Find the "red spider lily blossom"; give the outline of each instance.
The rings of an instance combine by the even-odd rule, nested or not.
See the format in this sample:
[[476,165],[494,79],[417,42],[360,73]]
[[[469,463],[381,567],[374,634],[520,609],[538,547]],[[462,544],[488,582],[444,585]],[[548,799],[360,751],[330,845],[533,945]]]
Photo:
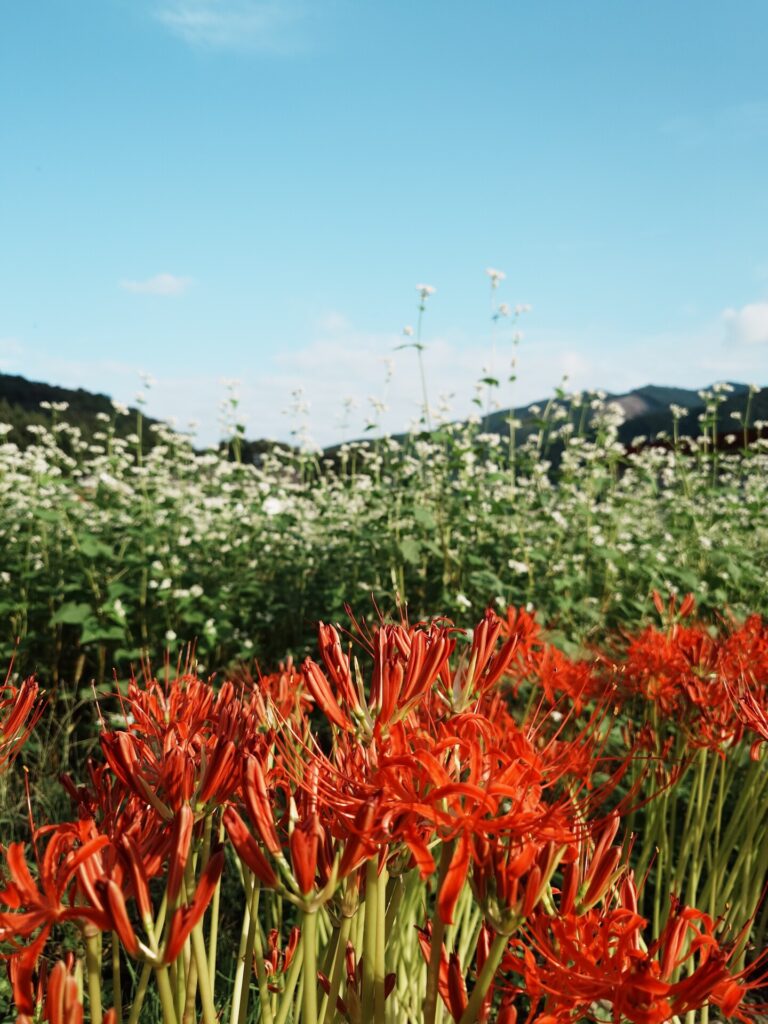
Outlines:
[[194,816],[192,811],[188,804],[183,804],[175,817],[169,862],[168,881],[167,887],[169,903],[174,906],[181,887],[191,847]]
[[33,729],[43,710],[43,703],[39,698],[39,686],[33,678],[26,679],[18,687],[10,684],[10,669],[4,684],[0,689],[0,770],[4,769],[15,757]]
[[[39,986],[42,991],[39,1001],[43,1003],[41,1019],[52,1024],[83,1024],[85,1016],[78,983],[73,971],[74,958],[70,953],[66,961],[59,960],[46,975],[41,976]],[[33,1024],[33,1019],[37,1019],[34,1005],[29,1012],[20,1012],[17,1018],[16,1024]],[[115,1009],[109,1009],[102,1015],[102,1024],[117,1024],[117,1017]]]
[[[347,943],[344,967],[345,974],[343,994],[338,996],[336,1002],[337,1012],[342,1015],[349,1024],[356,1024],[362,1020],[362,993],[363,961],[362,957],[358,960],[352,943]],[[396,982],[396,976],[393,972],[384,977],[384,996],[386,1000],[394,989]],[[325,993],[329,996],[332,984],[325,973],[318,971],[318,980]]]
[[51,833],[39,865],[39,882],[34,881],[26,861],[23,843],[13,843],[4,851],[9,879],[0,890],[0,903],[11,909],[0,912],[0,940],[16,943],[19,938],[29,938],[40,929],[42,934],[47,935],[53,925],[68,920],[89,921],[101,929],[108,927],[107,920],[98,908],[65,902],[72,881],[81,865],[109,843],[108,837],[98,836],[78,847],[76,837],[67,830],[56,830]]
[[235,809],[230,806],[224,811],[223,822],[231,842],[243,864],[249,869],[262,884],[270,888],[276,888],[278,884],[277,876],[258,844],[249,831],[245,823]]
[[505,970],[521,974],[534,1011],[542,999],[545,1011],[559,1022],[574,1021],[590,1013],[595,1003],[612,1007],[615,1020],[624,1019],[637,1024],[659,1024],[713,1002],[730,1015],[736,1012],[747,989],[758,982],[744,983],[746,972],[730,972],[728,951],[720,945],[714,933],[714,923],[708,915],[675,902],[661,936],[647,945],[642,939],[647,922],[636,913],[636,895],[630,878],[621,886],[622,898],[618,905],[597,907],[580,914],[568,913],[553,917],[538,912],[528,923],[524,940],[513,940],[503,966]]
[[81,926],[88,922],[103,932],[110,927],[109,918],[100,905],[75,904],[71,893],[73,881],[80,867],[110,842],[106,837],[98,836],[79,846],[77,835],[70,830],[63,829],[50,832],[42,858],[38,858],[39,882],[33,878],[26,861],[23,843],[13,843],[3,852],[9,878],[0,890],[0,904],[10,909],[0,911],[0,941],[10,945],[10,952],[6,954],[9,964],[15,1003],[21,1013],[32,1014],[34,1009],[33,972],[53,926],[70,921]]
[[655,607],[660,617],[670,622],[687,618],[695,611],[696,603],[695,597],[693,593],[686,594],[681,601],[678,608],[675,594],[670,594],[666,608],[661,594],[657,590],[653,590],[652,595],[652,599]]
[[[460,1021],[466,1011],[469,1000],[466,982],[466,971],[456,950],[449,955],[441,944],[438,980],[438,992],[454,1021]],[[485,923],[480,928],[475,951],[475,973],[480,974],[487,959],[493,935]],[[422,954],[426,962],[430,962],[432,951],[432,925],[428,923],[424,928],[417,928],[418,940]],[[493,984],[491,985],[482,1002],[477,1019],[482,1024],[487,1020],[494,994]],[[506,1019],[497,1015],[497,1021]]]
[[743,684],[736,698],[736,712],[743,724],[757,735],[757,739],[752,742],[750,750],[750,755],[753,760],[759,760],[761,744],[768,742],[768,686],[764,687],[761,700],[756,692],[750,691]]
[[264,727],[266,712],[263,695],[254,689],[248,700],[237,696],[233,684],[227,681],[216,694],[211,685],[191,675],[177,677],[164,686],[154,680],[147,680],[142,688],[135,678],[130,681],[127,696],[122,700],[128,725],[121,731],[103,731],[101,745],[107,763],[124,787],[152,807],[163,820],[170,821],[183,804],[190,804],[198,815],[206,806],[223,804],[236,788],[239,776],[237,768],[238,752],[247,754],[261,750],[267,741]]
[[[271,929],[267,936],[267,949],[264,962],[267,973],[271,980],[269,984],[270,991],[280,992],[280,985],[276,983],[278,976],[286,973],[293,961],[301,936],[299,927],[292,927],[285,948],[281,947],[278,929]],[[257,970],[256,963],[253,971]]]
[[438,895],[438,910],[441,920],[447,924],[453,924],[453,914],[466,878],[470,856],[470,847],[469,838],[465,832],[459,836],[453,852]]
[[[754,713],[768,704],[768,625],[757,616],[751,616],[741,626],[727,621],[722,630],[715,634],[696,622],[684,625],[675,622],[665,633],[650,627],[630,640],[621,669],[621,686],[627,700],[638,695],[657,707],[660,713],[676,728],[683,728],[691,747],[706,747],[722,753],[725,747],[741,740],[745,727],[754,728],[761,718]],[[734,703],[733,694],[740,698],[751,693],[745,709],[738,698]]]
[[325,836],[317,813],[313,812],[294,826],[289,836],[289,847],[294,876],[297,882],[300,892],[304,895],[308,895],[314,888],[318,864],[318,856],[320,849],[320,842]]
[[348,656],[343,652],[338,632],[332,627],[321,623],[319,629],[319,644],[325,671],[309,658],[303,663],[302,674],[306,687],[331,724],[345,731],[354,732],[359,729],[369,733],[375,729],[378,734],[393,721],[405,715],[417,700],[430,689],[445,670],[448,659],[455,646],[452,629],[433,624],[425,628],[393,625],[383,625],[375,630],[371,639],[365,641],[374,660],[374,666],[368,702],[357,688]]
[[190,904],[175,910],[171,918],[165,947],[163,953],[163,962],[172,963],[179,956],[187,938],[203,916],[213,896],[224,866],[224,850],[220,849],[213,853],[201,874]]
[[472,878],[474,891],[489,923],[500,932],[508,934],[533,913],[543,896],[549,883],[563,858],[575,856],[569,845],[537,841],[504,844],[497,837],[486,844],[475,854],[476,862]]
[[242,788],[244,798],[251,820],[256,827],[265,846],[273,856],[280,856],[282,848],[274,823],[273,812],[265,777],[259,758],[249,755],[246,764]]

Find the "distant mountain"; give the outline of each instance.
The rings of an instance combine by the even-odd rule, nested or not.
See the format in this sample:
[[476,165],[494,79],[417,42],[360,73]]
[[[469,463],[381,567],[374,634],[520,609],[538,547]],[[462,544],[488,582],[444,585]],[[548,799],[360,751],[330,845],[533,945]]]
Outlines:
[[[104,426],[95,418],[98,412],[114,417],[117,434],[123,437],[135,432],[138,410],[132,407],[127,414],[116,414],[111,400],[107,395],[79,389],[74,390],[29,380],[21,376],[0,374],[0,423],[10,424],[12,430],[3,438],[24,447],[29,444],[33,436],[27,428],[31,425],[50,426],[55,416],[79,427],[87,441]],[[653,385],[647,385],[622,394],[608,394],[606,399],[621,406],[626,419],[618,431],[619,441],[630,447],[640,436],[651,442],[661,431],[671,434],[673,421],[670,406],[675,405],[688,411],[679,420],[680,436],[695,436],[700,433],[699,416],[706,407],[697,390]],[[740,423],[730,414],[745,411],[749,390],[748,385],[733,383],[718,411],[718,433],[724,434],[741,432]],[[517,435],[521,440],[540,428],[541,417],[547,404],[547,399],[515,410],[515,417],[522,422]],[[258,461],[260,456],[274,448],[276,442],[265,440],[244,440],[241,447],[243,460]],[[483,421],[483,431],[507,435],[510,409],[490,413]],[[768,389],[752,397],[750,420],[760,419],[768,421]],[[147,429],[143,433],[144,446],[150,448],[154,442],[154,433]],[[67,402],[66,412],[41,407],[41,402],[50,405]],[[159,421],[143,417],[146,428]],[[331,455],[339,448],[337,444],[327,450]]]
[[[63,420],[81,429],[84,439],[91,441],[96,431],[103,430],[104,424],[96,419],[98,412],[115,418],[116,434],[124,437],[136,431],[138,410],[134,408],[129,410],[128,414],[116,413],[110,398],[106,395],[79,389],[74,390],[39,382],[30,381],[21,376],[0,374],[0,423],[10,424],[11,429],[2,440],[15,443],[20,447],[26,447],[34,438],[28,427],[40,425],[50,427],[54,419]],[[144,447],[151,447],[153,440],[152,432],[144,432]],[[147,427],[159,421],[146,416],[142,418]],[[67,403],[66,412],[55,408],[61,403]]]
[[[699,417],[705,410],[705,402],[696,390],[654,385],[647,385],[622,394],[608,394],[605,400],[621,406],[626,420],[618,429],[618,439],[629,447],[640,437],[648,441],[654,440],[661,431],[671,435],[673,427],[672,405],[687,410],[679,419],[679,432],[681,436],[696,436],[702,431]],[[735,412],[745,414],[750,386],[734,382],[728,385],[734,390],[725,393],[725,401],[718,406],[717,429],[719,434],[738,433],[742,429],[740,424],[731,414]],[[518,433],[522,438],[539,429],[541,413],[537,413],[536,409],[545,410],[545,401],[531,404],[515,411],[515,417],[523,423]],[[509,409],[492,413],[484,422],[484,428],[487,432],[506,434],[508,430]],[[768,394],[765,389],[752,397],[750,421],[757,419],[768,420]]]
[[[127,413],[116,413],[110,397],[101,393],[94,393],[81,388],[76,390],[28,380],[21,376],[0,373],[0,423],[11,425],[11,429],[0,441],[10,441],[23,448],[30,444],[35,435],[28,428],[36,425],[51,426],[55,419],[79,427],[85,440],[92,441],[94,433],[104,429],[105,425],[96,418],[100,412],[114,418],[116,434],[124,438],[136,432],[139,410],[132,406]],[[260,456],[274,447],[275,442],[263,440],[245,441],[241,444],[242,460],[257,461]],[[155,433],[149,428],[161,421],[143,414],[142,447],[148,451],[155,443]],[[66,411],[56,409],[56,404],[67,403]]]

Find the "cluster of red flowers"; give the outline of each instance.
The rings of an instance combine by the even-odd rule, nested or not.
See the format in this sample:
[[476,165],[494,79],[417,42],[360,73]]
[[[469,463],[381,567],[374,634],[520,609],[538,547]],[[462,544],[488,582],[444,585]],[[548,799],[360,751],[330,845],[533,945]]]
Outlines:
[[[767,741],[768,628],[756,617],[717,640],[699,625],[647,631],[630,642],[623,660],[572,661],[544,641],[533,616],[517,610],[503,620],[489,611],[468,638],[447,622],[358,626],[346,640],[330,625],[319,628],[320,662],[288,663],[275,675],[212,686],[189,673],[165,681],[133,679],[120,699],[125,726],[101,731],[102,762],[89,764],[86,785],[65,780],[77,812],[73,821],[40,827],[33,837],[34,873],[21,842],[4,849],[5,870],[0,892],[0,929],[20,1023],[31,1019],[42,1002],[51,1024],[84,1019],[71,962],[46,970],[54,927],[75,927],[86,949],[91,1023],[122,1019],[120,1003],[103,1018],[95,983],[104,933],[155,976],[166,1024],[196,1019],[198,1000],[205,1024],[215,1021],[216,938],[205,944],[204,921],[216,919],[227,842],[240,862],[251,925],[244,930],[246,985],[234,1000],[241,1018],[255,971],[264,1020],[271,999],[293,998],[296,969],[303,968],[301,1024],[315,1024],[316,995],[325,1000],[324,1020],[385,1020],[385,999],[405,1001],[410,979],[384,969],[396,943],[385,930],[403,928],[425,955],[417,1018],[432,1024],[440,997],[456,1022],[512,1021],[524,1006],[531,1020],[576,1021],[608,1005],[612,1019],[657,1024],[711,1002],[726,1015],[745,1015],[744,997],[760,970],[737,970],[712,918],[675,903],[661,934],[648,940],[625,855],[616,839],[622,815],[637,793],[626,781],[634,747],[607,753],[615,707],[640,695],[691,730],[694,711],[718,743],[733,742],[749,727]],[[34,720],[36,690],[16,691],[2,734],[10,757]],[[269,930],[254,917],[260,892],[273,894],[290,912]],[[542,701],[518,722],[511,698],[526,683],[541,687]],[[333,942],[323,964],[317,962],[316,918],[322,913]],[[406,879],[415,880],[421,898],[405,900]],[[474,948],[474,967],[461,963]]]
[[636,635],[631,633],[608,649],[591,651],[587,658],[572,659],[546,640],[533,614],[509,608],[504,625],[505,636],[517,639],[516,655],[509,674],[517,687],[526,682],[540,688],[549,705],[564,703],[578,712],[589,702],[609,696],[615,707],[625,707],[637,728],[650,721],[657,730],[663,723],[684,734],[691,746],[717,750],[739,742],[745,734],[751,738],[753,757],[757,757],[760,743],[768,743],[768,718],[764,710],[768,705],[768,623],[755,614],[740,623],[725,617],[719,628],[695,620],[695,601],[689,594],[678,605],[672,597],[666,607],[656,593],[655,603],[665,627],[649,626]]

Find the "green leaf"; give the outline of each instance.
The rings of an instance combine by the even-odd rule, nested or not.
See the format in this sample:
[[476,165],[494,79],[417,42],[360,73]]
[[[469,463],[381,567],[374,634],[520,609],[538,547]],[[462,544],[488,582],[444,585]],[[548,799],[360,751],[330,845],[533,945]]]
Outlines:
[[417,541],[411,538],[406,538],[400,541],[399,547],[402,558],[411,565],[418,565],[420,561],[421,548]]
[[77,538],[80,550],[87,558],[95,558],[99,556],[112,556],[112,549],[97,538],[90,534],[84,534]]
[[138,648],[121,648],[116,649],[111,656],[116,664],[127,662],[136,662],[140,660],[142,656],[142,651]]
[[116,626],[104,626],[95,622],[93,625],[89,625],[84,628],[80,638],[80,642],[81,646],[97,642],[124,641],[125,637],[125,628]]
[[413,510],[414,518],[419,525],[428,530],[433,530],[437,528],[437,523],[433,515],[430,510],[422,506],[415,506]]
[[82,625],[92,614],[92,610],[89,604],[71,602],[63,605],[53,616],[51,620],[51,624],[61,624]]

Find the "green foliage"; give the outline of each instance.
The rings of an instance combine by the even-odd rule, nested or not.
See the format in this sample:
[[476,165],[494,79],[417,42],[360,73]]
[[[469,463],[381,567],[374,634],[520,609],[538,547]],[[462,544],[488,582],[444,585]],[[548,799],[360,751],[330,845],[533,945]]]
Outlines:
[[37,672],[44,685],[74,689],[81,681],[123,676],[142,655],[177,657],[192,642],[202,667],[214,671],[254,657],[267,668],[289,652],[299,656],[311,646],[316,620],[342,617],[345,602],[367,612],[372,596],[385,611],[406,602],[412,618],[530,602],[553,628],[576,643],[647,614],[651,590],[694,590],[704,611],[728,605],[737,613],[765,609],[768,560],[768,458],[765,439],[715,455],[703,437],[681,448],[648,446],[628,451],[616,441],[622,426],[620,410],[600,398],[550,401],[537,429],[522,439],[480,431],[480,423],[442,424],[436,432],[343,445],[330,458],[289,448],[264,449],[258,465],[233,461],[224,452],[195,452],[188,440],[158,423],[150,427],[151,445],[120,435],[114,420],[104,416],[90,439],[68,421],[37,429],[25,449],[10,441],[0,446],[0,496],[5,511],[0,526],[0,655],[7,662],[18,645],[17,669]]

